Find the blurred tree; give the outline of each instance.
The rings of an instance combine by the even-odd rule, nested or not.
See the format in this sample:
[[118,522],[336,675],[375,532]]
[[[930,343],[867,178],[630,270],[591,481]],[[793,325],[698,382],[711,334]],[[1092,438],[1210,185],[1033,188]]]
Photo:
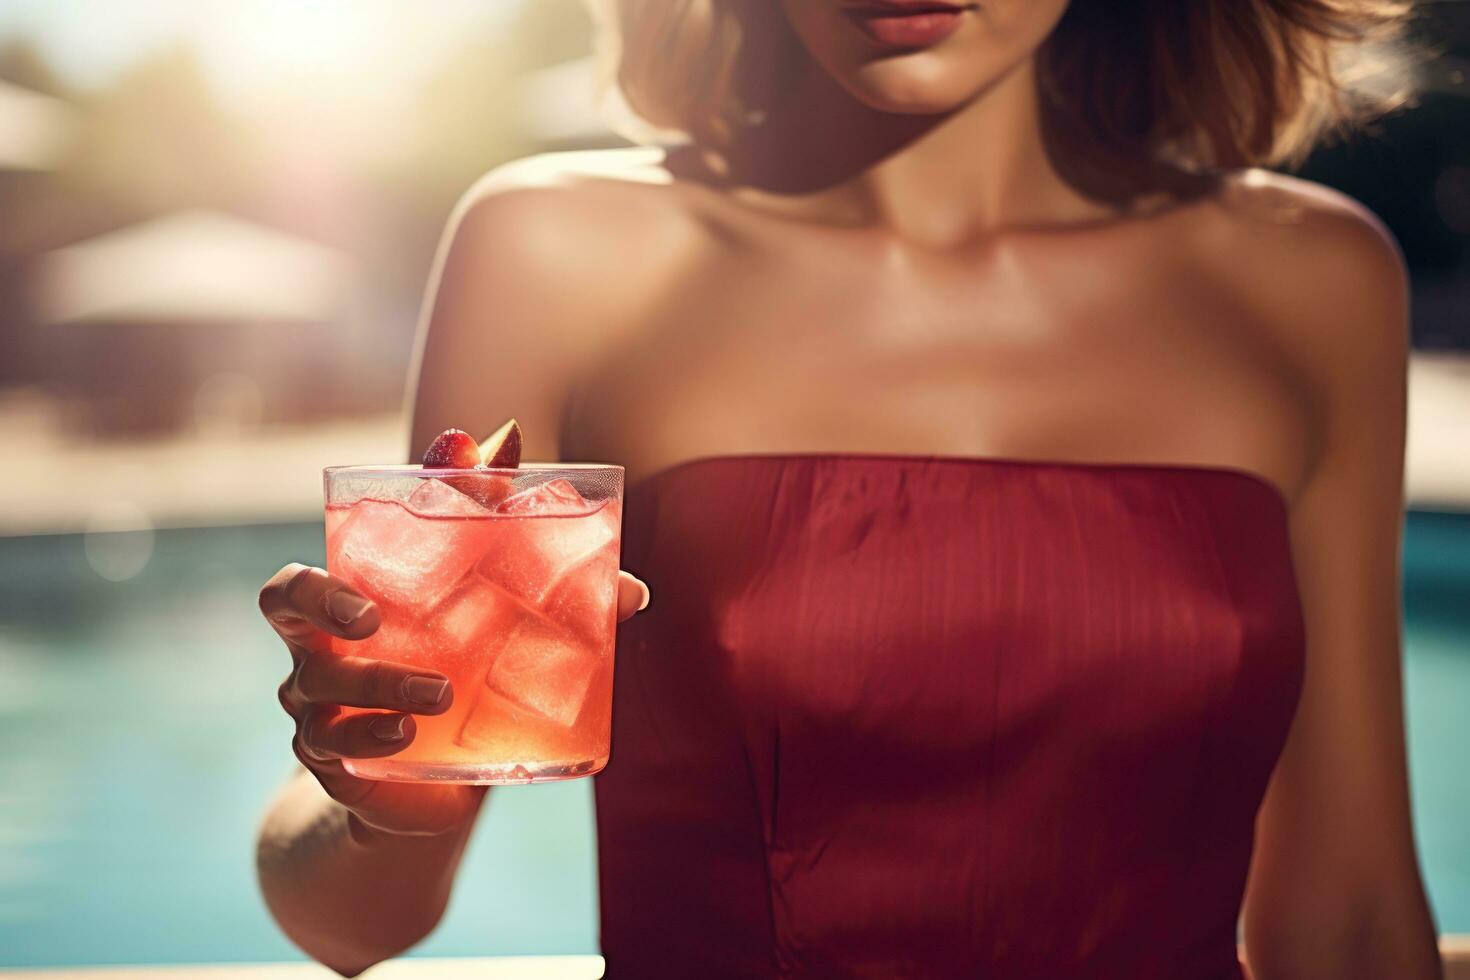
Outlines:
[[413,322],[406,312],[418,303],[435,246],[452,206],[475,180],[496,165],[540,149],[525,132],[518,105],[518,79],[527,72],[587,55],[592,49],[592,23],[582,0],[537,0],[523,5],[508,25],[493,34],[467,37],[461,47],[431,76],[416,97],[416,134],[409,142],[412,148],[389,172],[379,174],[386,200],[393,208],[391,242],[385,242],[383,274],[397,284],[406,311],[399,321]]
[[148,215],[194,206],[229,207],[245,196],[257,176],[253,173],[251,147],[242,126],[230,119],[213,95],[190,49],[175,45],[139,62],[89,103],[89,122],[65,171],[79,188],[128,203],[128,208]]
[[[64,201],[49,173],[42,171],[0,171],[0,283],[0,387],[30,381],[34,375],[29,340],[33,317],[26,286],[26,261],[32,252],[58,243],[75,222],[64,215]],[[0,43],[0,81],[54,97],[65,97],[67,92],[38,49],[26,39],[14,38]]]

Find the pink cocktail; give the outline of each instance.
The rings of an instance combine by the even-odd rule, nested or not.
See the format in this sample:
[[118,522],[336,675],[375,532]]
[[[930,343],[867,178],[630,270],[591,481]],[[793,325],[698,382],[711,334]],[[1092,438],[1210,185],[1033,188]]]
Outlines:
[[329,571],[378,603],[382,627],[365,641],[333,640],[337,653],[427,667],[448,676],[454,700],[445,714],[416,716],[417,735],[405,749],[385,758],[345,760],[349,772],[379,780],[514,783],[587,776],[601,770],[608,759],[621,515],[622,467],[590,464],[532,465],[511,469],[431,469],[416,467],[336,467],[326,470],[326,538]]

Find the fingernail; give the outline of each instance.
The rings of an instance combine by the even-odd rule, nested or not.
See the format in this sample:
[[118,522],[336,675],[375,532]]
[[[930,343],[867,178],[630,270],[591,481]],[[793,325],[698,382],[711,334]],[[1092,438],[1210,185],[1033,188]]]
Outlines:
[[441,702],[449,685],[449,680],[419,675],[411,675],[404,680],[402,689],[405,699],[414,703],[433,707]]
[[637,610],[641,611],[647,608],[650,602],[651,597],[651,593],[646,584],[643,587],[643,598]]
[[326,602],[327,609],[332,618],[344,625],[349,624],[358,619],[371,604],[371,600],[343,591],[336,591],[328,594]]
[[400,715],[380,718],[370,724],[369,729],[373,736],[383,742],[394,742],[402,740],[404,736],[404,730],[405,716]]

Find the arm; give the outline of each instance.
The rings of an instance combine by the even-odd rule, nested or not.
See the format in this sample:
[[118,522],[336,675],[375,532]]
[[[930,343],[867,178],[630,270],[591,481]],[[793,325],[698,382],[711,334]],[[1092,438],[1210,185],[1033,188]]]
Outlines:
[[[389,755],[413,740],[415,714],[438,713],[450,704],[446,696],[429,705],[412,701],[405,683],[414,675],[448,683],[435,672],[335,654],[329,648],[330,635],[359,640],[378,628],[378,612],[367,602],[345,621],[331,615],[341,605],[332,598],[357,595],[321,570],[290,564],[261,590],[260,607],[291,653],[293,666],[279,697],[298,727],[293,747],[303,767],[271,804],[259,835],[257,873],[266,904],[285,933],[309,955],[349,977],[415,944],[435,927],[444,911],[467,838],[484,799],[484,787],[374,783],[344,771],[341,758]],[[454,425],[481,435],[514,413],[524,423],[528,457],[555,458],[562,399],[577,365],[573,357],[589,347],[569,326],[597,321],[572,318],[559,330],[547,289],[557,286],[543,272],[560,236],[549,235],[534,209],[514,189],[502,195],[492,183],[470,192],[452,220],[436,265],[418,345],[413,413],[413,451],[420,454],[436,432]],[[647,588],[624,572],[619,580],[618,617],[624,620],[647,602]],[[339,720],[336,707],[343,704],[382,709],[384,713]]]
[[[340,655],[330,650],[330,635],[359,640],[377,630],[377,608],[322,570],[294,564],[286,566],[261,589],[260,608],[287,646],[294,666],[278,693],[282,705],[297,723],[292,747],[303,767],[272,804],[264,820],[257,845],[257,871],[265,902],[284,932],[310,955],[344,975],[352,975],[411,946],[434,928],[445,906],[459,858],[484,794],[481,788],[368,782],[345,772],[341,759],[389,755],[413,740],[416,714],[436,714],[449,707],[448,679],[434,671]],[[339,704],[381,709],[378,713],[340,718]]]
[[1334,202],[1329,213],[1307,215],[1305,233],[1316,239],[1291,264],[1311,286],[1283,311],[1301,340],[1301,362],[1309,365],[1319,426],[1315,462],[1292,510],[1292,543],[1308,638],[1304,688],[1297,714],[1261,810],[1244,914],[1244,942],[1254,980],[1385,978],[1424,980],[1441,976],[1434,929],[1418,871],[1408,798],[1400,658],[1400,563],[1407,337],[1406,284],[1398,251],[1373,220],[1348,203]]
[[353,831],[354,812],[332,798],[309,770],[294,775],[274,800],[261,829],[257,850],[257,871],[267,906],[285,933],[310,956],[344,976],[352,976],[411,947],[431,931],[442,916],[473,820],[473,812],[446,833],[423,836]]
[[[280,690],[282,704],[298,723],[293,748],[303,767],[286,785],[268,809],[257,843],[257,873],[266,904],[283,931],[310,956],[349,977],[412,946],[434,929],[443,914],[466,841],[485,796],[485,787],[377,783],[352,776],[341,767],[341,758],[389,755],[413,739],[413,715],[443,710],[448,700],[427,707],[406,696],[405,678],[432,672],[338,655],[327,647],[327,634],[360,639],[377,629],[377,611],[369,605],[351,623],[343,624],[328,615],[330,596],[356,593],[319,569],[290,564],[268,582],[261,595],[261,607],[290,650],[295,666]],[[648,589],[635,577],[620,572],[617,616],[622,622],[647,604]],[[334,717],[337,704],[386,709],[382,714],[358,716],[342,723]],[[385,740],[373,726],[380,718],[403,719],[402,736]]]

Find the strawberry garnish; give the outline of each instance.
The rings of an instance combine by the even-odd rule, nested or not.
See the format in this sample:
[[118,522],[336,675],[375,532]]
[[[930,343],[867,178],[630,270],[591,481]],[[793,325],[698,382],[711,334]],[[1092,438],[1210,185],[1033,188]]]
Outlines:
[[474,439],[463,430],[452,428],[444,431],[437,436],[426,452],[423,458],[423,466],[430,468],[473,468],[480,464],[481,456],[480,448]]
[[485,440],[480,449],[482,465],[488,468],[515,468],[519,466],[522,448],[522,434],[517,422],[513,417]]
[[[450,428],[438,435],[423,457],[423,467],[438,469],[513,469],[519,466],[522,442],[521,434],[517,421],[511,419],[490,436],[482,446],[464,430]],[[515,488],[511,477],[502,474],[486,473],[442,478],[444,482],[490,509],[513,493]]]

